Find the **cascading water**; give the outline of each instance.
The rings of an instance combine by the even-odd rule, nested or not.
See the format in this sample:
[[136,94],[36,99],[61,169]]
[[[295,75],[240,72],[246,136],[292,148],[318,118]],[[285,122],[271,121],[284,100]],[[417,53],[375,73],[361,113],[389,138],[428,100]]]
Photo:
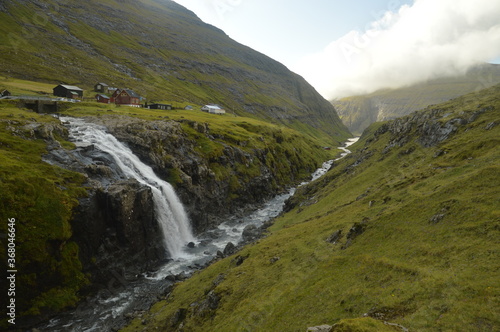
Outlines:
[[[159,221],[164,229],[167,248],[174,259],[153,273],[149,273],[143,278],[122,287],[119,292],[112,292],[112,297],[97,297],[80,304],[77,309],[53,319],[40,329],[57,332],[105,332],[118,330],[126,324],[125,316],[138,310],[147,310],[156,300],[158,295],[168,284],[165,277],[183,273],[189,275],[211,260],[230,242],[237,245],[242,239],[242,234],[247,225],[259,226],[280,214],[287,198],[294,194],[295,188],[270,200],[259,209],[243,217],[230,218],[215,229],[208,231],[195,240],[191,234],[188,220],[183,208],[170,185],[157,177],[149,166],[145,165],[125,146],[105,131],[104,127],[85,122],[83,119],[69,118],[60,119],[71,124],[70,133],[76,144],[80,146],[94,145],[98,149],[111,155],[122,170],[124,176],[136,178],[139,182],[150,186],[153,192]],[[348,141],[345,146],[338,148],[344,151],[340,158],[326,162],[312,175],[312,180],[319,178],[329,170],[334,161],[344,157],[351,152],[346,148],[358,140],[355,138]],[[187,242],[196,242],[195,248],[185,248]]]
[[96,124],[90,123],[86,123],[84,119],[77,118],[61,117],[61,120],[70,123],[70,136],[76,140],[76,144],[82,146],[94,145],[98,149],[112,156],[118,167],[123,173],[124,177],[136,179],[140,183],[150,187],[153,195],[155,210],[155,214],[163,232],[165,247],[173,258],[177,258],[183,256],[183,248],[187,243],[195,241],[191,231],[189,219],[182,204],[176,194],[172,186],[168,183],[159,178],[149,166],[144,164],[128,147],[119,141],[112,135],[106,132],[105,128]]

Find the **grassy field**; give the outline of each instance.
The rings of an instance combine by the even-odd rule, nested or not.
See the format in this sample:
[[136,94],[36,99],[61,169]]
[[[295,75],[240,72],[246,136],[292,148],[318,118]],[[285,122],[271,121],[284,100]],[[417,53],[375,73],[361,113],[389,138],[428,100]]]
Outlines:
[[[412,331],[493,331],[499,330],[500,286],[498,282],[500,201],[499,182],[499,133],[500,107],[498,86],[481,94],[475,94],[424,110],[429,113],[437,112],[438,122],[445,123],[454,118],[464,119],[464,124],[450,138],[435,146],[424,148],[419,142],[422,134],[415,125],[405,136],[410,138],[403,144],[390,147],[399,134],[384,130],[381,124],[373,125],[353,148],[354,153],[339,163],[324,177],[298,191],[291,205],[293,209],[276,220],[267,237],[233,256],[218,262],[184,282],[178,283],[172,295],[155,305],[149,313],[137,319],[123,331],[290,331],[305,331],[307,327],[341,322],[346,331],[382,331],[381,325],[371,325],[373,321],[398,323]],[[341,235],[332,243],[326,240],[339,231]],[[244,257],[243,263],[238,266],[236,256]],[[386,329],[402,330],[393,326],[383,325]]]
[[6,89],[14,95],[31,95],[35,96],[40,95],[51,95],[53,92],[53,88],[57,85],[45,83],[12,78],[10,77],[0,76],[0,91]]

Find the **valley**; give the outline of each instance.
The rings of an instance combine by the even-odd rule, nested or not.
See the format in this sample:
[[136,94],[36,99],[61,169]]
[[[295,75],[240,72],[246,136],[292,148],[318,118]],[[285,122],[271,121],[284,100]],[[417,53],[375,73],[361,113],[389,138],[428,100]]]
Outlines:
[[[15,234],[15,278],[1,284],[10,298],[0,296],[0,304],[6,308],[15,294],[15,309],[0,320],[0,328],[10,331],[229,331],[303,331],[321,326],[330,331],[495,331],[500,328],[498,271],[499,253],[500,96],[499,65],[479,65],[465,75],[329,102],[307,82],[282,64],[231,39],[225,32],[200,20],[194,13],[170,0],[105,0],[100,3],[50,0],[7,0],[0,2],[0,94],[0,198],[1,234]],[[117,94],[95,91],[98,81],[124,90],[126,102],[116,102]],[[0,256],[13,254],[6,235],[1,237]],[[216,114],[201,111],[214,103],[227,111]],[[53,96],[55,86],[65,87],[64,97]],[[141,106],[162,105],[160,110]],[[50,104],[34,103],[43,98]]]

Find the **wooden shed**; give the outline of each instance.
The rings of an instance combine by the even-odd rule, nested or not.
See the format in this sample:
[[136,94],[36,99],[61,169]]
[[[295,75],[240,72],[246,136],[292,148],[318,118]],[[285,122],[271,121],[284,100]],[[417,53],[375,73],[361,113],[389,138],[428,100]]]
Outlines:
[[103,93],[107,93],[109,92],[108,90],[109,86],[105,83],[97,83],[94,87],[94,91],[97,92]]
[[84,90],[76,86],[74,86],[61,84],[53,88],[53,92],[54,96],[62,97],[66,98],[70,98],[75,99],[84,97],[83,96],[83,92]]
[[109,104],[110,102],[110,97],[107,96],[103,94],[97,94],[95,97],[97,102]]
[[154,104],[145,104],[147,105],[146,107],[150,109],[167,110],[172,110],[172,105],[168,104],[152,103]]

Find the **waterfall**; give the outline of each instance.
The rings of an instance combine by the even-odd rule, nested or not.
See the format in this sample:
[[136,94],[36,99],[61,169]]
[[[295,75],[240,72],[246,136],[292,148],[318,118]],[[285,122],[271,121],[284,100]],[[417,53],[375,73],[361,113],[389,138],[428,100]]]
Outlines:
[[112,135],[106,132],[106,128],[92,123],[88,123],[83,119],[78,118],[60,117],[61,120],[70,123],[70,134],[71,138],[75,139],[77,145],[84,146],[92,145],[96,148],[112,156],[118,167],[127,178],[135,178],[140,184],[150,186],[153,196],[156,218],[162,229],[165,247],[173,258],[177,258],[182,256],[182,249],[186,244],[195,240],[190,227],[189,219],[185,211],[183,206],[175,192],[173,187],[167,182],[159,178],[149,166],[145,164],[125,145],[119,141]]

